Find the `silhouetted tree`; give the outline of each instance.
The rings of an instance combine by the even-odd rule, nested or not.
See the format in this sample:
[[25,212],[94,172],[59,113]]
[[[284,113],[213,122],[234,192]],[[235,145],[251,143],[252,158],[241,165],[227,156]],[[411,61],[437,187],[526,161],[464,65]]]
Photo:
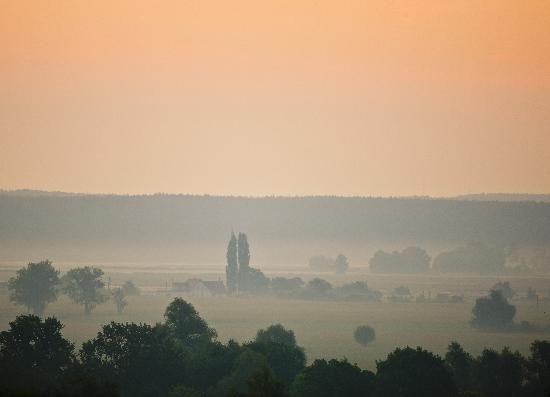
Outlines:
[[435,270],[443,272],[466,273],[499,273],[504,270],[505,258],[504,253],[501,249],[481,243],[471,243],[467,245],[458,247],[452,251],[440,253],[434,260],[433,266]]
[[271,326],[265,330],[259,330],[255,340],[245,346],[265,356],[269,367],[274,373],[277,378],[289,384],[300,371],[304,368],[306,361],[304,350],[299,346],[296,343],[293,331],[286,330],[281,324]]
[[332,271],[334,263],[334,260],[323,255],[317,255],[311,257],[308,262],[309,266],[313,269],[319,271]]
[[338,397],[342,396],[351,397],[365,397],[374,396],[375,380],[374,374],[368,371],[360,369],[357,365],[353,365],[345,360],[340,361],[333,359],[329,361],[322,359],[320,360],[315,360],[313,364],[304,369],[295,379],[290,388],[290,394],[294,397]]
[[408,247],[401,251],[401,260],[405,269],[407,273],[421,273],[426,272],[430,270],[430,266],[431,258],[425,250],[419,247]]
[[463,349],[460,344],[456,342],[452,342],[448,347],[445,357],[445,362],[451,369],[455,384],[460,392],[466,392],[474,390],[474,375],[475,361],[472,356]]
[[365,326],[358,326],[354,332],[354,337],[357,343],[362,344],[360,345],[366,346],[375,339],[375,332],[373,328],[365,325]]
[[349,266],[349,262],[347,257],[343,254],[339,254],[335,259],[319,255],[314,256],[309,259],[309,266],[313,269],[317,271],[329,271],[334,272],[340,274],[344,273],[348,270]]
[[346,284],[336,289],[336,294],[341,297],[345,299],[360,300],[366,300],[379,301],[382,297],[382,293],[378,291],[369,288],[367,283],[362,281],[358,281]]
[[238,286],[239,290],[246,291],[248,290],[248,282],[250,267],[250,253],[249,246],[246,234],[242,233],[239,233],[238,238],[238,255],[239,271],[239,275]]
[[377,361],[377,374],[376,374],[378,394],[385,397],[423,397],[427,396],[450,397],[456,396],[457,392],[453,381],[451,372],[440,357],[419,347],[415,349],[407,347],[405,348],[398,348],[388,355],[385,361]]
[[283,397],[287,396],[286,389],[284,383],[275,378],[271,370],[266,367],[260,367],[247,381],[246,392],[233,392],[229,393],[229,397]]
[[123,396],[154,396],[165,395],[172,385],[185,383],[185,352],[182,346],[174,342],[165,331],[163,327],[158,325],[153,327],[146,324],[128,323],[124,324],[112,322],[104,326],[95,338],[84,343],[80,352],[80,358],[83,364],[90,373],[103,379],[110,380],[119,384]]
[[128,303],[126,299],[125,298],[125,294],[123,289],[121,288],[116,288],[111,292],[113,301],[116,305],[118,314],[121,314]]
[[57,298],[57,287],[59,283],[59,271],[53,268],[52,263],[47,260],[37,263],[30,263],[25,267],[18,270],[16,277],[9,280],[10,300],[18,304],[26,306],[28,310],[30,310],[36,315],[42,315],[48,303],[55,301]]
[[337,273],[341,274],[345,273],[348,269],[349,267],[349,263],[348,259],[345,255],[341,254],[339,254],[336,258],[334,262],[334,271]]
[[268,364],[264,355],[249,349],[244,349],[235,359],[229,374],[219,381],[216,387],[214,395],[218,396],[239,395],[239,393],[246,393],[248,386],[248,382],[260,368],[267,368]]
[[217,336],[216,331],[208,326],[205,320],[200,317],[193,305],[180,298],[175,298],[167,307],[164,315],[166,324],[176,338],[188,345],[192,345],[201,342],[210,341]]
[[293,347],[296,346],[296,341],[295,336],[293,331],[285,329],[281,324],[270,325],[267,329],[259,329],[256,335],[255,341],[259,343],[277,343],[282,344]]
[[84,312],[86,315],[90,314],[94,307],[98,304],[104,302],[108,299],[108,295],[103,290],[105,284],[102,280],[103,272],[100,268],[86,266],[86,267],[70,269],[62,278],[63,284],[63,290],[75,303],[84,305]]
[[231,294],[235,293],[237,289],[239,272],[238,265],[237,240],[234,233],[232,231],[230,240],[228,244],[226,256],[227,261],[226,272],[226,283],[228,291]]
[[372,272],[379,273],[402,273],[406,274],[411,273],[420,273],[429,271],[431,258],[426,251],[419,247],[409,247],[400,252],[396,251],[388,253],[381,250],[377,251],[369,261],[370,269]]
[[529,370],[527,386],[529,396],[550,396],[550,342],[537,340],[530,345],[531,356],[527,362],[527,367]]
[[476,367],[476,379],[478,390],[488,397],[513,397],[521,395],[524,369],[523,357],[518,352],[512,353],[508,348],[504,348],[501,353],[488,349],[484,350],[478,360]]
[[123,284],[122,289],[125,295],[128,296],[135,296],[140,295],[140,290],[132,281],[128,280]]
[[511,288],[510,284],[507,280],[506,282],[499,282],[494,285],[491,289],[492,290],[499,291],[502,293],[503,297],[507,299],[511,299],[515,295],[515,291]]
[[61,331],[63,326],[56,318],[47,318],[43,321],[35,315],[21,315],[16,317],[15,321],[9,322],[9,330],[0,332],[0,372],[4,386],[44,386],[59,381],[63,373],[71,363],[73,358],[73,345],[62,336]]
[[332,286],[328,281],[318,278],[313,278],[315,279],[310,280],[307,285],[307,289],[313,296],[320,297],[326,296],[326,294],[332,290]]
[[509,304],[500,291],[491,291],[489,296],[486,297],[478,298],[472,311],[474,317],[471,324],[477,327],[502,328],[512,325],[516,310],[515,306]]
[[277,293],[283,293],[289,294],[298,293],[302,288],[304,282],[301,278],[297,277],[291,278],[280,277],[276,277],[270,280],[270,286],[273,291]]
[[258,269],[253,268],[249,268],[248,272],[247,283],[247,288],[250,293],[264,293],[268,291],[270,280]]

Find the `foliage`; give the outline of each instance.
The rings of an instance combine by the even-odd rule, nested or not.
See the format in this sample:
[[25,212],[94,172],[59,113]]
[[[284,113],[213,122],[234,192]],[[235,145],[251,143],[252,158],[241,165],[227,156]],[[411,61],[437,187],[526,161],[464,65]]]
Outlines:
[[344,273],[348,270],[349,266],[349,262],[348,258],[344,255],[343,254],[339,254],[336,258],[334,262],[334,271],[339,274],[343,274]]
[[338,274],[343,274],[348,270],[349,266],[349,262],[347,257],[343,254],[339,254],[335,259],[327,257],[320,255],[314,256],[309,259],[309,266],[313,269],[319,271],[329,271],[334,272]]
[[336,289],[335,294],[340,297],[345,299],[356,300],[379,301],[382,297],[382,293],[378,291],[369,288],[367,283],[362,281],[357,281],[351,283],[345,284],[340,287]]
[[333,359],[329,361],[322,359],[313,361],[313,364],[303,370],[295,379],[290,388],[291,396],[296,397],[338,397],[342,396],[353,397],[366,397],[374,395],[374,384],[375,378],[374,374],[368,371],[360,369],[357,365],[353,365],[345,360],[340,361]]
[[34,315],[21,315],[9,324],[9,330],[0,332],[0,371],[5,385],[18,386],[27,386],[32,385],[39,386],[47,385],[59,380],[73,360],[73,345],[61,335],[62,324],[56,318],[47,318],[43,320]]
[[112,298],[116,305],[118,314],[119,313],[120,315],[124,309],[127,305],[128,304],[124,290],[121,288],[116,288],[111,292]]
[[505,328],[513,324],[513,320],[516,312],[515,306],[509,304],[500,291],[491,291],[489,296],[480,298],[478,298],[472,311],[474,317],[472,321],[472,325],[483,328]]
[[270,281],[259,269],[249,267],[248,271],[247,280],[247,291],[254,294],[259,294],[268,292]]
[[276,377],[288,384],[292,381],[297,374],[305,367],[306,359],[304,350],[296,344],[294,332],[290,330],[286,330],[280,323],[267,328],[266,330],[259,330],[254,341],[246,346],[253,350],[261,354],[266,357],[268,365],[273,371]]
[[202,397],[205,395],[201,392],[196,390],[196,389],[185,386],[180,384],[173,387],[169,390],[167,397]]
[[456,342],[452,342],[448,347],[445,357],[445,361],[453,373],[453,379],[459,391],[466,392],[473,390],[474,384],[474,371],[476,363],[472,356],[463,349],[460,344]]
[[448,252],[444,252],[438,255],[434,260],[433,266],[435,270],[442,272],[465,273],[477,273],[482,274],[499,273],[504,270],[505,258],[504,253],[501,249],[481,243],[471,243],[464,246],[460,246],[453,250]]
[[294,333],[292,330],[287,330],[280,324],[270,325],[266,330],[260,329],[256,335],[255,342],[260,343],[277,343],[282,344],[293,347],[296,346],[296,341]]
[[175,337],[186,345],[193,345],[200,342],[206,342],[210,341],[217,336],[216,331],[208,326],[205,320],[200,317],[193,305],[180,298],[176,298],[167,306],[164,316],[166,325]]
[[227,261],[226,272],[226,284],[228,292],[231,294],[235,293],[237,291],[238,279],[238,265],[237,240],[234,233],[232,231],[230,240],[228,244],[226,256]]
[[64,292],[76,303],[84,305],[84,312],[86,315],[90,314],[94,307],[98,304],[106,301],[108,297],[103,291],[104,283],[102,280],[103,272],[100,268],[86,266],[86,267],[70,269],[62,278]]
[[121,288],[126,296],[136,296],[140,295],[140,290],[132,281],[128,280],[126,281],[125,281]]
[[456,387],[453,381],[451,372],[440,357],[419,347],[415,349],[407,347],[405,348],[398,348],[388,355],[385,361],[377,361],[377,369],[376,380],[379,395],[386,397],[399,397],[403,396],[418,397],[428,396],[449,397],[456,396]]
[[59,272],[53,268],[51,261],[46,260],[38,263],[30,263],[25,267],[18,270],[16,277],[9,280],[10,300],[18,304],[26,306],[28,310],[32,310],[35,315],[42,315],[48,303],[55,301],[57,298],[57,287],[59,283]]
[[244,349],[236,358],[230,370],[230,373],[219,382],[216,388],[214,395],[218,396],[237,395],[241,393],[245,393],[247,389],[247,383],[254,375],[259,368],[264,368],[269,367],[265,356],[250,349]]
[[248,242],[246,234],[242,233],[239,233],[238,238],[238,245],[237,249],[239,269],[239,273],[238,286],[239,290],[244,291],[248,291],[248,279],[250,267],[250,251]]
[[278,294],[288,294],[286,295],[296,294],[300,291],[304,284],[304,282],[301,278],[297,277],[291,278],[279,277],[271,278],[270,285],[271,290]]
[[504,348],[501,353],[488,349],[484,350],[478,359],[476,367],[476,377],[478,390],[488,397],[513,397],[521,395],[524,365],[523,358],[518,352],[512,353],[509,349]]
[[544,341],[536,340],[530,345],[531,356],[527,363],[527,368],[529,371],[527,387],[530,393],[529,395],[542,395],[546,396],[550,395],[550,341]]
[[318,278],[314,278],[308,282],[307,286],[307,290],[312,296],[317,297],[325,297],[332,289],[332,285],[328,281]]
[[377,251],[369,261],[371,271],[375,273],[421,273],[429,271],[431,258],[426,251],[419,247],[408,247],[401,251],[402,252],[395,251],[391,253],[387,253],[381,250]]
[[154,325],[112,322],[103,326],[96,337],[84,343],[76,359],[73,355],[73,346],[61,336],[62,325],[55,319],[42,320],[34,315],[19,316],[10,325],[10,330],[0,332],[0,395],[17,396],[117,396],[147,397],[158,396],[188,397],[263,396],[374,396],[381,397],[404,396],[410,397],[440,396],[485,397],[543,397],[548,395],[550,383],[550,341],[535,341],[531,346],[531,357],[525,357],[506,348],[501,351],[485,350],[477,357],[470,356],[456,341],[450,345],[444,359],[420,348],[398,348],[377,364],[376,375],[344,360],[316,360],[307,367],[303,349],[297,345],[294,332],[276,324],[259,331],[253,341],[240,345],[233,341],[221,343],[213,338],[213,332],[189,303],[177,298],[166,309],[166,323]]
[[184,382],[185,354],[183,350],[169,338],[161,325],[153,327],[143,324],[128,323],[124,324],[112,322],[104,326],[95,338],[83,344],[80,355],[83,364],[93,375],[119,383],[123,396],[155,396],[165,394],[172,385]]
[[494,285],[491,290],[500,291],[502,294],[504,298],[509,299],[513,298],[515,296],[516,292],[511,288],[510,284],[507,280],[506,282],[499,282]]
[[374,329],[369,326],[366,325],[362,326],[358,326],[354,332],[354,337],[357,343],[358,343],[364,346],[368,345],[370,342],[374,341],[376,335]]
[[287,396],[285,384],[274,377],[272,372],[266,367],[262,367],[258,370],[257,370],[247,382],[247,391],[244,393],[230,393],[229,397],[283,397]]

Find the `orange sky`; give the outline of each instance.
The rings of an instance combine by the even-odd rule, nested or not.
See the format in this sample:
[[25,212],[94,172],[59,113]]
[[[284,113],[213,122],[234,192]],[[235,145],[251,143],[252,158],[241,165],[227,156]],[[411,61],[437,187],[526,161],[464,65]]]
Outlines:
[[26,188],[90,192],[137,193],[168,192],[252,195],[336,194],[341,195],[451,195],[470,192],[550,192],[550,1],[494,1],[207,1],[0,1],[0,189]]

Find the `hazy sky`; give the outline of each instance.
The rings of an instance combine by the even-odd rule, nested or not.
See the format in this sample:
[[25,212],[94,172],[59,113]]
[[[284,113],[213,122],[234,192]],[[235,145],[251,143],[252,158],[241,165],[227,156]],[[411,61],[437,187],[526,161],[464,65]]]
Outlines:
[[94,1],[0,0],[0,189],[26,188],[90,192],[139,193],[166,192],[260,195],[340,194],[345,195],[451,195],[470,192],[550,192],[550,0],[420,1],[172,1]]

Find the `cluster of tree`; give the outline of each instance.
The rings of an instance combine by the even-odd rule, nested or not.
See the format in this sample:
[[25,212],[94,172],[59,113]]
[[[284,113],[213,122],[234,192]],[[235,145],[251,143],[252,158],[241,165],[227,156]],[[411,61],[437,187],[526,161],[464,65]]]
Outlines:
[[17,275],[9,280],[8,287],[10,291],[10,300],[27,308],[27,310],[37,315],[42,315],[49,303],[56,301],[60,293],[64,293],[75,303],[83,306],[85,314],[90,314],[95,307],[111,298],[117,307],[117,311],[121,313],[127,304],[126,296],[139,294],[139,290],[131,281],[127,281],[121,288],[116,288],[110,291],[105,290],[105,284],[102,278],[104,273],[101,269],[89,266],[71,269],[60,278],[60,272],[54,268],[51,261],[46,260],[38,263],[31,263],[17,271]]
[[293,278],[276,277],[269,280],[269,291],[279,297],[299,299],[322,299],[345,300],[379,301],[382,297],[382,293],[378,291],[371,289],[365,281],[358,281],[344,284],[338,287],[334,287],[330,282],[320,278],[316,278],[312,279],[306,283],[302,279],[297,277]]
[[419,247],[409,247],[404,249],[400,252],[396,251],[389,253],[380,250],[375,253],[373,257],[369,260],[370,270],[375,273],[422,273],[430,270],[430,263],[431,259],[425,250]]
[[232,231],[226,254],[227,263],[226,270],[226,283],[228,291],[231,295],[237,292],[246,293],[258,293],[265,292],[269,285],[269,279],[258,269],[250,267],[250,250],[248,240],[246,234],[242,233],[238,233],[238,239]]
[[[532,344],[530,357],[523,357],[519,352],[484,350],[479,357],[470,356],[458,343],[452,343],[443,358],[419,347],[398,348],[376,364],[376,372],[364,370],[345,360],[316,360],[307,367],[304,351],[297,343],[293,332],[280,325],[274,325],[258,332],[254,340],[241,344],[231,340],[225,344],[216,340],[216,333],[189,303],[177,298],[166,309],[163,322],[155,325],[113,322],[103,326],[96,337],[84,343],[79,351],[61,335],[62,324],[54,318],[42,319],[33,315],[20,315],[11,323],[9,329],[0,333],[0,372],[3,376],[0,395],[17,396],[130,396],[207,397],[212,396],[255,397],[320,397],[355,396],[369,397],[433,396],[444,397],[469,396],[502,397],[542,397],[550,394],[550,341],[536,341]],[[355,337],[361,343],[369,343],[374,337],[374,331],[368,327],[358,327]]]
[[349,265],[349,261],[347,257],[343,254],[339,254],[336,258],[332,258],[321,255],[314,256],[309,259],[309,267],[314,270],[318,271],[327,272],[333,272],[339,274],[343,274],[348,271]]
[[473,242],[460,246],[450,251],[440,253],[434,259],[430,268],[431,259],[427,252],[423,249],[419,247],[408,247],[401,251],[394,251],[390,253],[381,250],[377,251],[369,261],[370,270],[375,273],[401,273],[406,274],[427,272],[431,269],[441,272],[466,273],[493,274],[500,273],[505,270],[505,264],[506,256],[504,250],[497,247],[479,242]]
[[481,274],[494,273],[502,273],[505,269],[505,255],[502,249],[478,242],[460,246],[451,251],[444,252],[435,257],[433,264],[434,270],[442,272],[463,273],[477,273]]

